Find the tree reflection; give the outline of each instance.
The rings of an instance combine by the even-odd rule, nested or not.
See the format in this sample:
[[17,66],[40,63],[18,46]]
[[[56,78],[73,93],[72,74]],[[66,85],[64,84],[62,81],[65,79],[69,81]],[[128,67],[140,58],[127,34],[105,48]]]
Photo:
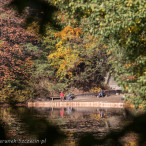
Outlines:
[[[79,139],[77,145],[81,146],[102,145],[123,145],[123,141],[120,139],[131,132],[137,133],[139,137],[138,142],[138,146],[143,146],[145,143],[145,137],[146,133],[145,131],[146,125],[145,127],[146,119],[146,114],[143,114],[136,116],[133,115],[127,111],[126,112],[126,116],[130,117],[128,124],[126,124],[123,128],[119,129],[114,129],[110,128],[105,132],[108,134],[104,135],[100,130],[100,120],[104,123],[106,121],[105,118],[107,116],[106,109],[101,109],[95,110],[95,114],[90,114],[92,115],[87,118],[97,119],[98,120],[94,122],[99,122],[97,125],[93,125],[94,129],[94,133],[91,127],[88,127],[88,124],[95,124],[90,120],[86,123],[87,114],[81,115],[81,113],[76,113],[79,114],[78,121],[75,118],[75,112],[70,115],[70,114],[68,116],[68,108],[63,108],[57,109],[58,115],[56,112],[56,116],[61,118],[62,120],[69,117],[74,121],[70,121],[70,119],[68,119],[70,124],[68,128],[71,130],[72,128],[75,129],[75,125],[78,130],[74,133],[65,131],[63,132],[62,133],[59,127],[62,127],[67,126],[67,122],[62,125],[57,124],[55,125],[48,121],[44,116],[46,114],[40,114],[37,110],[33,109],[34,108],[29,109],[25,107],[18,107],[20,108],[14,107],[9,107],[5,113],[6,114],[11,114],[11,118],[9,115],[10,120],[15,115],[15,117],[25,125],[25,129],[29,135],[29,139],[44,140],[44,142],[46,138],[46,142],[42,145],[50,145],[48,146],[55,145],[57,142],[60,146],[61,143],[67,142],[67,137],[73,138],[75,134]],[[4,119],[4,116],[2,116],[0,124],[0,140],[8,139],[12,139],[14,135],[8,135],[7,132],[8,132],[6,127],[2,124]],[[104,112],[104,117],[100,117],[100,118],[97,116],[97,110],[101,115],[101,112]],[[60,110],[64,111],[63,119],[60,115]],[[16,129],[16,136],[17,138],[19,131],[22,129],[18,129],[17,131]],[[84,132],[80,132],[79,127],[84,129],[85,130]],[[7,121],[4,122],[8,122],[8,116],[5,115],[7,119]],[[40,145],[40,143],[35,143],[37,144],[32,144],[35,145]],[[88,130],[84,128],[91,128],[91,130]],[[15,122],[11,122],[12,127],[14,123]],[[49,113],[53,111],[47,110]],[[19,123],[14,126],[19,126]],[[82,133],[86,133],[83,136]],[[50,119],[51,115],[50,114],[49,120]],[[24,137],[24,132],[22,137]],[[72,119],[72,115],[74,118]],[[96,117],[92,117],[95,116],[96,114]],[[99,135],[102,134],[102,136]],[[79,124],[77,125],[74,124]],[[96,128],[94,127],[97,126]]]
[[[30,135],[31,136],[30,139],[37,140],[46,140],[44,144],[47,145],[51,146],[64,140],[66,136],[65,135],[58,127],[52,124],[42,116],[39,114],[33,109],[34,110],[22,107],[24,108],[11,107],[11,109],[10,111],[12,115],[14,115],[25,125],[25,129]],[[6,133],[4,126],[3,127],[1,123],[0,128],[0,139],[3,140],[7,140],[9,139]],[[35,143],[32,145],[40,145],[40,143]],[[38,115],[39,116],[34,116],[34,115]],[[17,140],[17,136],[16,134],[16,138]]]
[[126,111],[129,115],[131,118],[131,122],[125,126],[120,130],[116,131],[118,130],[112,131],[114,130],[110,130],[105,137],[101,138],[94,137],[92,133],[87,133],[80,138],[79,143],[78,141],[79,146],[83,146],[100,145],[109,145],[107,146],[113,145],[111,146],[116,145],[120,146],[123,145],[121,139],[121,138],[127,134],[131,133],[129,132],[133,132],[137,134],[138,134],[138,146],[142,146],[146,145],[146,138],[145,140],[146,132],[146,114],[143,114],[136,116],[133,115],[127,111]]

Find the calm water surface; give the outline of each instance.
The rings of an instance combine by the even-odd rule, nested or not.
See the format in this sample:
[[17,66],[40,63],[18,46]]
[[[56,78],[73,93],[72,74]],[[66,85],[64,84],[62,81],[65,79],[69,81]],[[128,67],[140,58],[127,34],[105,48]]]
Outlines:
[[[86,133],[92,133],[94,136],[101,137],[105,136],[107,132],[108,132],[112,129],[113,129],[117,130],[123,126],[123,120],[126,120],[126,115],[124,109],[98,108],[75,108],[71,107],[63,108],[65,107],[59,108],[32,108],[28,110],[26,107],[20,107],[16,109],[13,109],[9,107],[0,107],[0,118],[4,125],[7,131],[7,135],[13,139],[36,139],[36,135],[41,131],[45,130],[45,125],[46,125],[43,120],[40,120],[36,125],[35,120],[32,119],[34,118],[38,119],[43,117],[49,124],[57,126],[58,129],[61,129],[66,136],[64,143],[66,143],[66,145],[76,145],[78,138],[82,135]],[[31,124],[28,131],[25,129],[28,129],[28,125],[26,124]],[[41,139],[47,140],[46,137],[41,137]],[[32,132],[34,129],[34,133]],[[36,129],[37,124],[38,126]],[[31,114],[31,116],[28,115]],[[31,132],[29,131],[32,130]]]

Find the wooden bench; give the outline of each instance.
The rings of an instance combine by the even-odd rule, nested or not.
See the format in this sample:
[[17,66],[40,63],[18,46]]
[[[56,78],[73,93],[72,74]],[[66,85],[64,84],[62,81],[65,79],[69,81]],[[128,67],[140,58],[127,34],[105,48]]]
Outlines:
[[55,99],[60,99],[60,97],[58,96],[51,96],[53,97],[48,97],[52,99],[52,101]]

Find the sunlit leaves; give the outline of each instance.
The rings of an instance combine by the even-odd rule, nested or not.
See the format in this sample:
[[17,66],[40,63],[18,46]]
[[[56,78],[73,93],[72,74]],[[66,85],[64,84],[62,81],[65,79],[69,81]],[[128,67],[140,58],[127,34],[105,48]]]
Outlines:
[[[86,84],[89,84],[95,86],[99,86],[103,79],[103,75],[102,77],[101,72],[105,70],[105,66],[105,62],[107,58],[107,56],[105,52],[106,46],[107,45],[100,44],[98,41],[99,38],[91,35],[88,33],[83,32],[81,28],[78,27],[72,28],[74,27],[68,26],[58,33],[55,33],[55,37],[58,39],[58,43],[55,45],[55,49],[53,49],[48,57],[48,60],[51,65],[56,69],[56,77],[61,81],[70,81],[69,85],[73,84],[73,86],[79,86],[82,88],[87,88]],[[104,66],[104,69],[101,68]],[[90,87],[87,87],[90,89],[91,85]]]
[[[82,9],[85,9],[85,6],[92,9],[92,11],[88,18],[88,24],[83,27],[87,31],[92,30],[91,33],[99,37],[103,43],[108,46],[107,49],[108,49],[107,54],[110,55],[109,59],[109,63],[112,65],[111,72],[113,72],[117,80],[121,85],[125,89],[131,93],[133,93],[136,98],[133,100],[137,106],[136,100],[140,99],[145,99],[145,93],[143,89],[146,86],[143,83],[145,68],[145,58],[146,54],[145,49],[145,18],[146,14],[145,9],[145,1],[143,0],[142,1],[136,0],[135,1],[131,0],[119,0],[103,1],[97,0],[91,1],[89,0],[80,2],[75,0],[71,2],[75,5],[78,3]],[[77,6],[71,7],[72,14],[77,10]],[[84,21],[79,21],[82,22]]]
[[81,29],[79,28],[73,28],[70,26],[66,26],[61,32],[57,33],[55,33],[55,37],[57,37],[61,39],[55,46],[56,48],[55,52],[51,53],[48,57],[49,61],[57,70],[57,76],[61,78],[59,79],[63,79],[67,75],[69,78],[73,76],[72,75],[71,70],[81,62],[79,56],[78,51],[73,49],[66,46],[64,45],[69,41],[78,38],[79,38],[80,32],[81,34]]

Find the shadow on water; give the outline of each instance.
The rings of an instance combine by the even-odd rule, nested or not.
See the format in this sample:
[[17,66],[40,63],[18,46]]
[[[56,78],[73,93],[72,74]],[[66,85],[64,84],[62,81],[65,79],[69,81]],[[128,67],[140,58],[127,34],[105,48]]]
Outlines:
[[130,134],[128,133],[132,132],[136,133],[138,137],[137,142],[137,146],[145,146],[146,144],[146,114],[142,114],[137,116],[134,116],[133,114],[126,110],[126,113],[130,118],[131,119],[129,123],[125,125],[122,129],[120,129],[117,131],[111,130],[107,133],[105,137],[99,139],[96,137],[94,137],[92,133],[86,133],[86,134],[81,136],[78,142],[78,145],[83,146],[97,145],[116,146],[121,146],[125,145],[121,142],[121,138],[127,134]]
[[[16,141],[8,142],[8,143],[11,143],[10,145],[18,145],[15,143],[21,144],[19,143],[24,143],[24,145],[28,143],[29,143],[30,146],[32,141],[33,145],[41,145],[39,144],[47,145],[51,146],[62,141],[65,137],[65,135],[57,126],[53,125],[46,120],[45,118],[40,115],[33,109],[29,109],[25,107],[22,108],[12,107],[8,109],[10,109],[10,113],[8,113],[12,115],[16,118],[20,120],[18,121],[25,125],[25,129],[29,135],[32,137],[25,139],[17,139],[17,134],[15,138]],[[4,127],[3,122],[4,121],[1,121],[0,130],[0,140],[9,140],[11,139],[11,136],[6,134],[7,132],[7,130],[6,123]],[[35,116],[37,113],[38,117],[34,116],[35,113]],[[12,120],[12,117],[9,118]],[[0,141],[1,144],[2,142],[3,141]],[[26,141],[29,140],[31,141]],[[2,143],[5,143],[6,142],[8,141]],[[5,144],[7,145],[9,144]]]
[[[29,145],[40,145],[41,143],[44,145],[50,145],[48,146],[67,144],[69,137],[76,138],[76,142],[72,139],[74,141],[74,145],[84,146],[101,145],[106,145],[108,146],[113,145],[117,146],[124,145],[121,140],[122,137],[131,132],[138,133],[138,140],[137,145],[142,146],[146,144],[145,138],[146,134],[146,114],[140,114],[135,116],[127,110],[123,110],[117,109],[112,111],[111,109],[91,108],[90,109],[84,108],[74,108],[70,107],[66,108],[35,108],[37,109],[32,108],[28,109],[27,107],[1,107],[0,110],[1,117],[0,126],[0,145],[7,145],[3,140],[12,140],[17,139],[17,144],[14,140],[10,145],[25,145],[28,141]],[[16,132],[14,137],[14,133],[7,134],[10,129],[7,127],[15,127],[10,130]],[[126,124],[120,125],[119,117]],[[22,130],[27,131],[22,133]],[[129,121],[126,123],[126,119]],[[26,141],[20,141],[25,139]],[[52,122],[54,119],[55,123]],[[71,134],[74,136],[69,136]]]

